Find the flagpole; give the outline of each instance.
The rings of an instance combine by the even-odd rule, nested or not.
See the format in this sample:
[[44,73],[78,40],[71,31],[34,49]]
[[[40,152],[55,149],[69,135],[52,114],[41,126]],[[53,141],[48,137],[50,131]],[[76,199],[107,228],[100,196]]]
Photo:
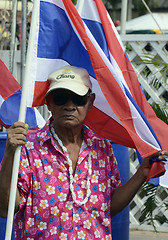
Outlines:
[[26,40],[27,34],[26,35],[27,26],[27,0],[22,0],[22,13],[21,30],[21,73],[20,77],[21,75],[21,79],[20,81],[21,85],[22,85],[24,77],[25,66],[26,52]]
[[[29,41],[27,55],[26,61],[26,65],[24,79],[23,83],[22,92],[21,102],[19,116],[19,121],[24,122],[25,122],[26,113],[27,105],[28,90],[30,74],[32,57],[33,57],[33,44],[35,37],[37,23],[38,17],[37,19],[40,4],[40,0],[34,0],[34,4],[33,8],[31,25]],[[19,162],[21,150],[21,147],[17,147],[14,157],[13,169],[12,174],[10,193],[9,200],[8,212],[7,217],[7,222],[5,240],[11,240],[13,221],[15,204],[17,185],[18,176],[19,168]]]
[[121,13],[121,30],[120,35],[125,35],[126,31],[126,27],[127,13],[127,8],[128,0],[122,0]]
[[10,71],[13,75],[13,68],[14,54],[16,43],[15,45],[16,41],[16,23],[17,7],[17,0],[13,0],[12,3],[12,19],[11,34],[11,42],[10,46],[11,50],[10,63]]

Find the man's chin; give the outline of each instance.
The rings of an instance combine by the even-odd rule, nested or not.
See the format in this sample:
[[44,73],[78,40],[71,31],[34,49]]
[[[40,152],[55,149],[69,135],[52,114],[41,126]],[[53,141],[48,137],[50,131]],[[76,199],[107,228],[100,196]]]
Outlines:
[[67,119],[64,119],[62,123],[62,125],[64,125],[66,127],[74,127],[79,125],[79,123],[73,119],[69,119],[71,118]]

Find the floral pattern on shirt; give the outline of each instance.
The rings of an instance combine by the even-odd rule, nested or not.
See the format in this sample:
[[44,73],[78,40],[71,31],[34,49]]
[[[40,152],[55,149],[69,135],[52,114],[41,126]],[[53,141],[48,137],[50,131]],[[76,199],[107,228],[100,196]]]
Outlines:
[[37,130],[28,134],[26,144],[22,147],[21,154],[18,183],[18,187],[21,195],[21,200],[19,212],[15,215],[15,235],[17,240],[23,239],[30,240],[36,239],[41,240],[47,239],[50,240],[66,240],[91,239],[104,240],[111,239],[110,199],[114,189],[120,185],[120,177],[116,161],[114,157],[111,145],[107,140],[98,136],[85,126],[83,128],[83,134],[84,138],[75,172],[73,185],[77,200],[81,201],[85,198],[87,190],[88,162],[88,155],[92,153],[91,159],[92,161],[92,173],[90,183],[91,194],[86,204],[80,206],[73,202],[72,195],[69,188],[70,182],[68,167],[65,154],[60,151],[57,147],[50,132],[50,119],[41,130]]

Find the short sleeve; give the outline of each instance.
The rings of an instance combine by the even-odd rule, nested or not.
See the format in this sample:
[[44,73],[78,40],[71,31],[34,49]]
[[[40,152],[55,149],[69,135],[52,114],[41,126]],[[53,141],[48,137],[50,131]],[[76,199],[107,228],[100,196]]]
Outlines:
[[118,165],[116,160],[114,156],[114,154],[111,159],[112,163],[113,161],[112,170],[112,176],[111,178],[112,190],[113,188],[112,192],[113,192],[115,188],[119,187],[121,185],[121,181],[120,174],[118,169]]
[[110,144],[109,148],[110,152],[109,152],[111,167],[111,178],[112,194],[114,190],[121,185],[121,181],[120,174],[118,167],[118,165],[115,157],[113,151],[111,144]]

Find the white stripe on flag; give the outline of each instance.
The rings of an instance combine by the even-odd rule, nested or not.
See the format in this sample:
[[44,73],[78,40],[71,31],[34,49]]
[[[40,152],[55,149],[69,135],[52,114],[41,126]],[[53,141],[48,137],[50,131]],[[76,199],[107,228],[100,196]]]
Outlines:
[[145,142],[152,147],[158,150],[158,151],[161,150],[161,149],[158,143],[153,135],[144,121],[142,121],[142,119],[139,113],[135,107],[131,102],[129,98],[127,98],[127,100],[129,104],[132,115],[133,123],[136,131],[139,137]]
[[3,97],[0,95],[0,107],[1,107],[4,101]]
[[42,128],[45,124],[46,122],[42,116],[36,108],[34,106],[35,115],[38,128]]
[[96,3],[93,1],[82,0],[81,7],[80,6],[80,1],[77,1],[77,3],[76,7],[82,19],[90,20],[99,22],[100,24],[101,22],[96,6]]
[[166,171],[164,175],[160,177],[159,178],[159,185],[163,186],[164,187],[168,188],[168,158],[166,164],[165,162],[165,167]]

